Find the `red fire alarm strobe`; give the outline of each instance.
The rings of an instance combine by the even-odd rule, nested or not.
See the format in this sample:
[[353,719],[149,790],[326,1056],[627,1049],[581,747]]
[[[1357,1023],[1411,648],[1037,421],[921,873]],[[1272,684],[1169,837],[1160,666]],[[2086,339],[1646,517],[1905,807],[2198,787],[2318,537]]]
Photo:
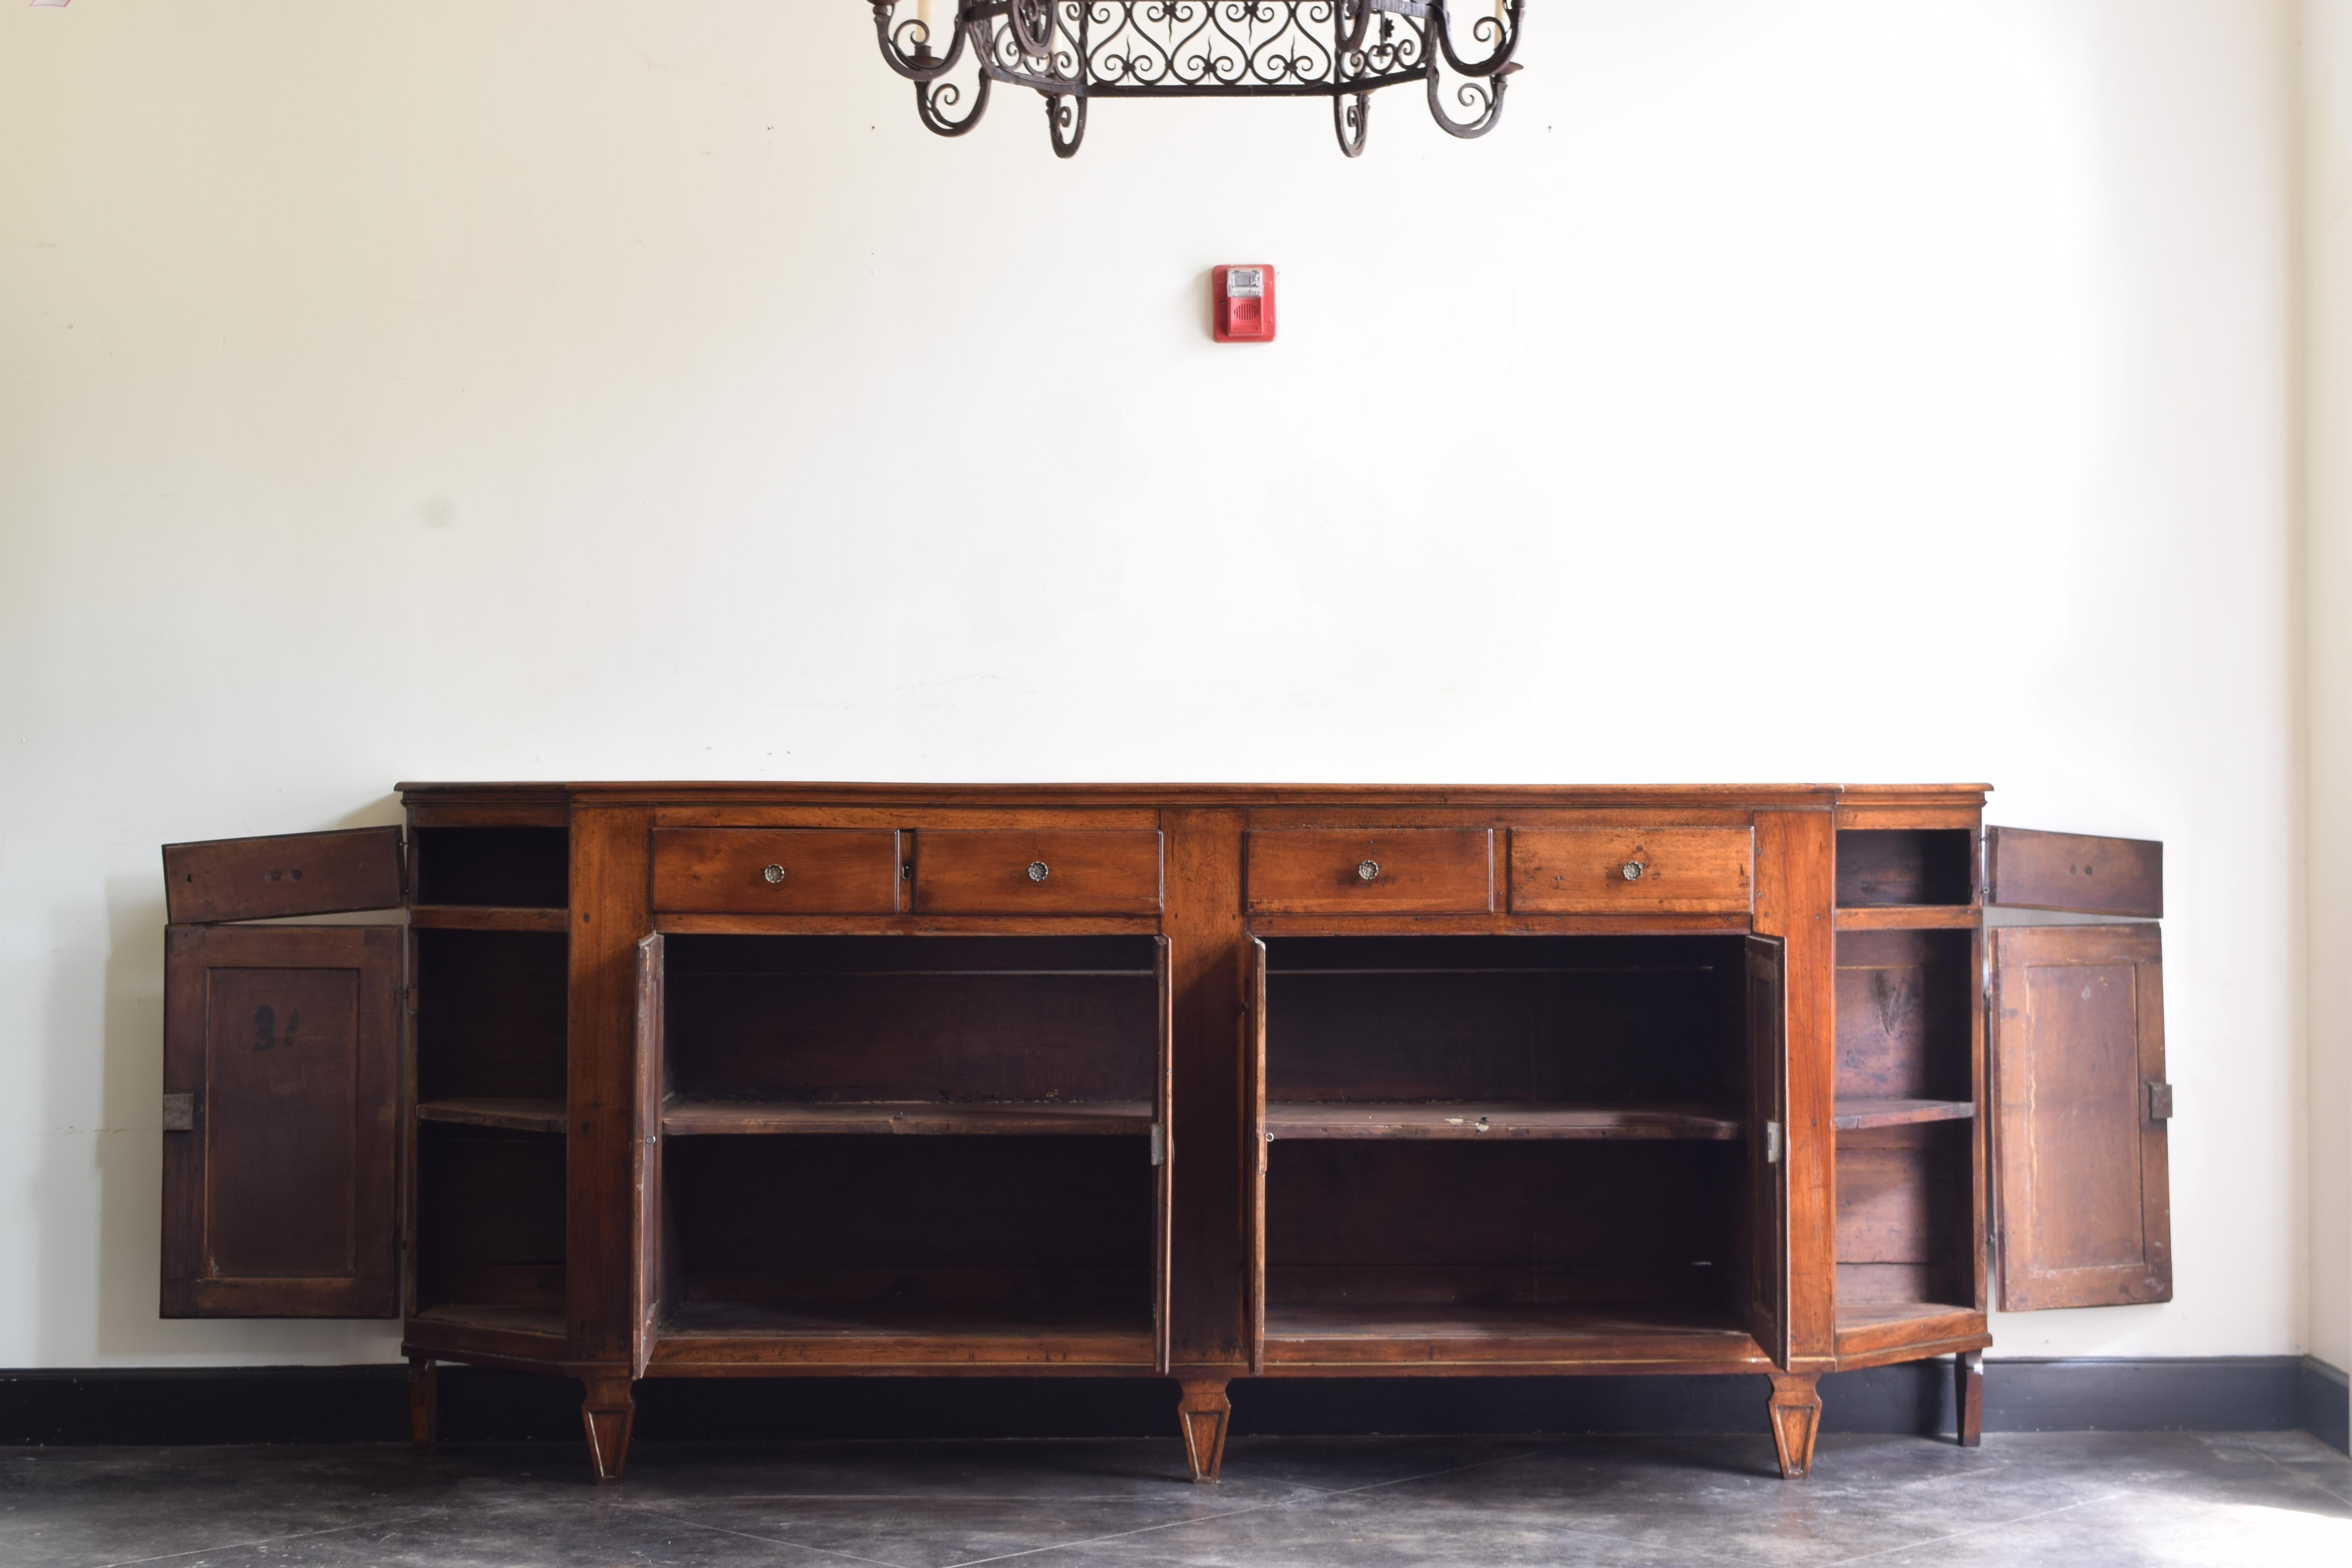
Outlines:
[[1276,272],[1270,265],[1224,265],[1213,268],[1213,290],[1215,298],[1214,337],[1218,342],[1270,342],[1276,336]]

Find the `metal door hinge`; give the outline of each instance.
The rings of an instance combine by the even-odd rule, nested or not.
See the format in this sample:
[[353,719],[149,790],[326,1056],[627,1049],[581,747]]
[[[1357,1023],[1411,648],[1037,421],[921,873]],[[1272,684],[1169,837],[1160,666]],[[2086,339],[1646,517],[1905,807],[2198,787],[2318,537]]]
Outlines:
[[2147,1081],[2146,1085],[2147,1118],[2152,1121],[2167,1121],[2173,1115],[2173,1088],[2168,1082]]
[[1164,1124],[1154,1122],[1150,1129],[1150,1161],[1154,1167],[1164,1163],[1166,1156],[1166,1139]]
[[167,1093],[163,1096],[163,1131],[191,1131],[194,1130],[196,1095],[189,1093]]
[[1783,1152],[1783,1125],[1778,1121],[1768,1121],[1764,1125],[1765,1160],[1768,1164],[1777,1164],[1781,1162]]

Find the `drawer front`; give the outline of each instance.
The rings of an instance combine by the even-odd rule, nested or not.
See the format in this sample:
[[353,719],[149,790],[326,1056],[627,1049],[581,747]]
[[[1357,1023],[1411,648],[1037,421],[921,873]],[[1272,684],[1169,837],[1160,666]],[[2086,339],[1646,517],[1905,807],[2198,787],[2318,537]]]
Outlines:
[[1558,913],[1737,913],[1750,910],[1751,831],[1747,827],[1639,828],[1515,829],[1510,839],[1510,906],[1515,911]]
[[1161,834],[1153,829],[985,830],[924,830],[916,835],[916,907],[920,912],[966,914],[1156,914],[1162,904]]
[[656,911],[710,913],[896,913],[900,908],[901,861],[898,833],[889,830],[836,829],[659,828],[653,833],[653,904]]
[[1255,913],[1481,913],[1493,909],[1492,830],[1484,829],[1431,829],[1361,830],[1319,829],[1252,829],[1247,836],[1247,909]]

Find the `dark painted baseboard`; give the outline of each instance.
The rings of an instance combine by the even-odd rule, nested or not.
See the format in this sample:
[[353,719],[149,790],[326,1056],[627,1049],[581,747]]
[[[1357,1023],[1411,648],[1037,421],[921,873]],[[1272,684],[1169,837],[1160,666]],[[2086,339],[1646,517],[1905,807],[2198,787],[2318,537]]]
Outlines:
[[2299,1427],[2338,1449],[2352,1454],[2352,1386],[2348,1386],[2347,1373],[2315,1357],[2305,1357],[2300,1364],[2297,1394]]
[[[804,1379],[651,1380],[638,1384],[636,1436],[645,1440],[803,1440],[824,1438],[1172,1436],[1173,1384],[1160,1379]],[[397,1442],[406,1438],[405,1367],[0,1372],[0,1444]],[[1761,1377],[1632,1377],[1260,1380],[1233,1384],[1235,1435],[1762,1433],[1767,1384]],[[1986,1363],[1984,1426],[1988,1432],[2111,1430],[2305,1430],[2344,1448],[2348,1398],[2344,1374],[2309,1357],[2277,1356],[2145,1360],[2007,1360]],[[446,1441],[577,1440],[579,1385],[566,1380],[449,1365],[440,1374]],[[1835,1374],[1822,1379],[1825,1432],[1948,1434],[1954,1429],[1950,1362],[1935,1361]]]

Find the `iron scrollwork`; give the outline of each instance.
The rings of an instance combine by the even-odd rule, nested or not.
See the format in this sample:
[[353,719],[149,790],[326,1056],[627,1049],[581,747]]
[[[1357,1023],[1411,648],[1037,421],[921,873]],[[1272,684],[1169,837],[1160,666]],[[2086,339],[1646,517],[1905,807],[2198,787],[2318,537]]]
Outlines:
[[[1516,59],[1528,0],[868,0],[884,60],[913,85],[921,123],[939,135],[961,136],[980,122],[994,82],[1037,90],[1044,100],[1053,151],[1069,158],[1084,140],[1089,100],[1125,97],[1328,97],[1341,152],[1357,157],[1366,146],[1370,94],[1387,87],[1422,81],[1436,123],[1454,137],[1475,138],[1494,129]],[[969,81],[950,80],[969,57]],[[1448,101],[1467,112],[1456,119]]]

